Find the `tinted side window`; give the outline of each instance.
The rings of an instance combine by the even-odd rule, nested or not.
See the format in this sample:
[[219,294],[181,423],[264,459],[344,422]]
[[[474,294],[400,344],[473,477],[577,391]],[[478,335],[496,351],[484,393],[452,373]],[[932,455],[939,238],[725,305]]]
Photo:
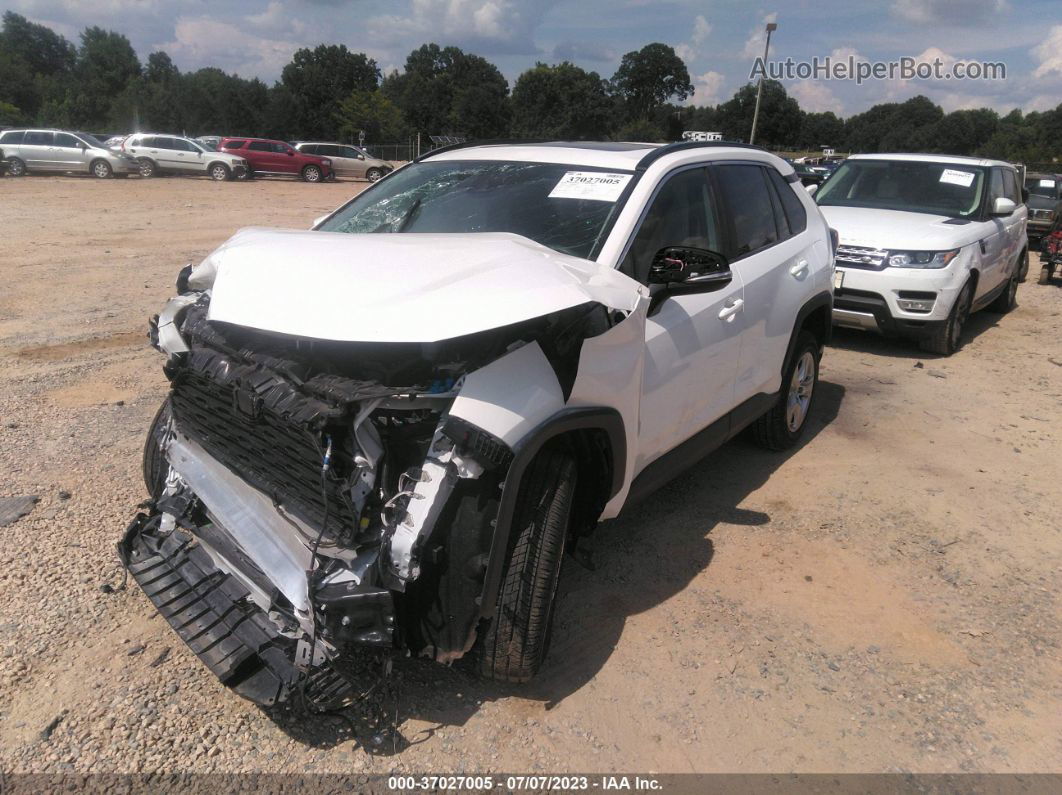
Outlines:
[[160,149],[173,150],[177,148],[174,143],[174,139],[169,137],[157,137],[154,138],[154,148]]
[[994,203],[995,199],[1005,197],[1005,193],[1002,169],[998,168],[991,169],[990,188],[989,199],[990,197],[990,203]]
[[733,260],[764,248],[777,242],[778,238],[773,207],[762,168],[754,165],[716,165],[714,169],[722,200],[728,211],[731,230],[730,250],[723,252],[729,259]]
[[340,156],[348,158],[357,159],[362,156],[360,152],[352,147],[340,147]]
[[270,144],[272,151],[282,154],[286,154],[292,148],[288,145],[283,143],[278,142]]
[[798,235],[807,228],[807,215],[805,207],[795,192],[796,188],[803,191],[803,187],[795,188],[801,183],[789,183],[773,168],[765,168],[765,170],[781,201],[791,235]]
[[318,154],[320,149],[319,145],[311,144],[306,144],[299,147],[299,151],[305,154],[309,154],[314,155]]
[[721,251],[721,234],[705,170],[700,167],[679,172],[662,186],[652,202],[621,265],[621,270],[643,283],[647,283],[649,269],[655,255],[660,249],[670,246],[686,246]]
[[241,148],[245,145],[246,141],[240,140],[234,140],[228,142],[224,144],[225,148],[230,149],[237,149]]
[[72,135],[65,133],[56,133],[54,139],[53,145],[57,147],[70,148],[78,148],[81,142]]
[[42,131],[27,131],[25,137],[25,145],[29,145],[48,146],[52,145],[53,139],[53,133]]
[[25,136],[25,131],[9,131],[0,135],[0,144],[15,145],[22,144]]
[[273,151],[273,146],[271,143],[262,141],[253,141],[248,143],[248,149],[254,151],[263,151],[268,152]]
[[1022,204],[1020,192],[1018,188],[1016,172],[1008,169],[1004,171],[1004,184],[1005,196],[1018,204]]

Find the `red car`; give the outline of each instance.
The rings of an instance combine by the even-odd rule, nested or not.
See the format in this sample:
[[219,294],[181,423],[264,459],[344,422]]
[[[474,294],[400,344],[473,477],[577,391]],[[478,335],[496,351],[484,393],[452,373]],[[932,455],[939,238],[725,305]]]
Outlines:
[[248,176],[259,175],[284,175],[297,176],[308,182],[315,182],[335,178],[330,158],[301,153],[285,142],[276,140],[242,137],[226,137],[221,140],[218,147],[220,151],[242,157],[248,162],[249,168]]

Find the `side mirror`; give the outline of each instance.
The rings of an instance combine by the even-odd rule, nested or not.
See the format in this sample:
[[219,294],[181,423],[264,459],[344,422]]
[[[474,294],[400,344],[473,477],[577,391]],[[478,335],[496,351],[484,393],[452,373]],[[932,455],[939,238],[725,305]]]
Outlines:
[[819,185],[815,184],[811,184],[804,187],[810,196],[814,196],[818,190]]
[[1013,200],[1005,197],[999,197],[994,200],[992,215],[997,216],[1009,216],[1014,212],[1017,206]]
[[295,152],[295,151],[291,149],[289,149],[285,151],[288,156],[294,156]]
[[678,293],[687,292],[704,292],[713,290],[730,282],[733,276],[726,258],[717,252],[691,247],[671,247],[662,248],[655,256],[650,266],[648,277],[648,283],[666,285],[669,291]]

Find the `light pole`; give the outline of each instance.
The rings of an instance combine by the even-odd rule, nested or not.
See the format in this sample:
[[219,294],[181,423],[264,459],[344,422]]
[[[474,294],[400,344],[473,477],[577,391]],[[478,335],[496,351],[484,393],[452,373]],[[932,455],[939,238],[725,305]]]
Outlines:
[[[754,143],[762,95],[764,77],[762,71],[758,84],[754,114],[749,141],[750,145]],[[766,24],[766,38],[764,54],[764,69],[766,69],[771,33],[777,29],[777,23],[771,22]]]

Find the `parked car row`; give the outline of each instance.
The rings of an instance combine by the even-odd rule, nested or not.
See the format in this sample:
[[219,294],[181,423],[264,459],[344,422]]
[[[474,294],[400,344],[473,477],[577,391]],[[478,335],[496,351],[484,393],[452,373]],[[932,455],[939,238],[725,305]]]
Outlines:
[[390,163],[373,158],[357,147],[328,143],[309,142],[293,145],[279,140],[244,137],[207,137],[195,139],[175,134],[141,133],[111,137],[104,143],[89,133],[39,129],[13,129],[0,133],[0,158],[11,176],[22,176],[31,172],[89,173],[99,178],[125,177],[134,172],[145,178],[166,174],[204,175],[218,181],[251,178],[257,175],[292,176],[314,183],[342,176],[365,179],[374,182],[394,169]]

